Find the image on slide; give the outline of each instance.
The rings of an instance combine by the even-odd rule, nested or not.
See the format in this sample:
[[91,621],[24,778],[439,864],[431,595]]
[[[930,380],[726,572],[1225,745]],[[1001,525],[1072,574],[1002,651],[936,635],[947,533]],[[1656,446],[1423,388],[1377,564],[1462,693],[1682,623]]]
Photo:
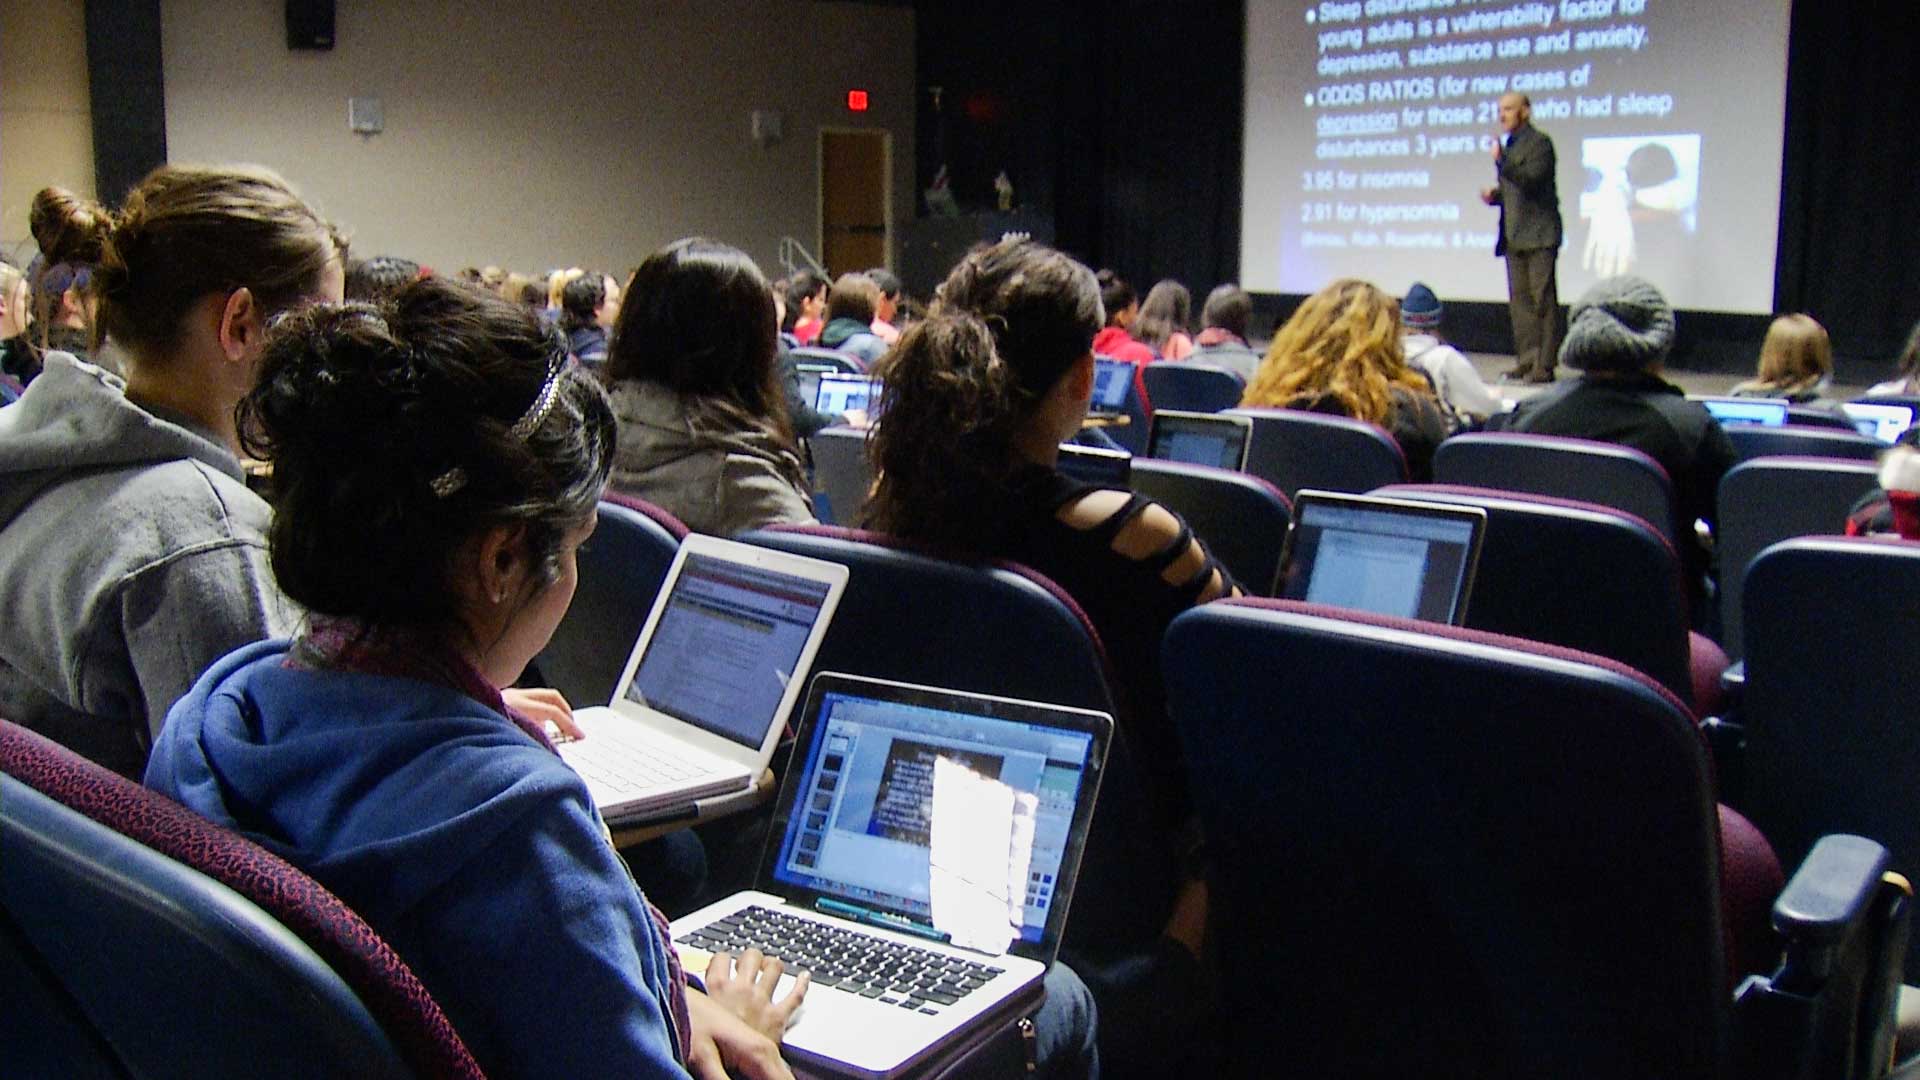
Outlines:
[[1580,248],[1581,266],[1600,277],[1629,273],[1650,261],[1656,265],[1677,265],[1689,241],[1698,231],[1701,137],[1688,135],[1640,135],[1582,139],[1580,152],[1585,181],[1579,200],[1579,216],[1584,232]]

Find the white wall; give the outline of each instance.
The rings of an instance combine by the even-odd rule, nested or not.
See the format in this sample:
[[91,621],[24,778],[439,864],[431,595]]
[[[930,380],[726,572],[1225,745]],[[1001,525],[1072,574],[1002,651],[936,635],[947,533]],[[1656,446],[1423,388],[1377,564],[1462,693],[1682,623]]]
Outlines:
[[[912,216],[914,92],[913,17],[910,8],[803,0],[562,0],[482,4],[429,0],[338,0],[335,48],[322,54],[287,51],[281,0],[167,0],[162,10],[168,153],[172,161],[253,161],[276,168],[351,236],[356,253],[405,255],[444,271],[490,263],[528,271],[578,264],[623,273],[660,245],[685,234],[707,234],[744,248],[773,276],[779,239],[790,234],[818,253],[817,129],[826,125],[891,130],[895,227]],[[377,96],[384,104],[385,133],[359,136],[346,129],[349,96]],[[764,150],[749,139],[750,112],[772,108],[784,113],[784,141]],[[845,110],[845,90],[869,89],[872,109],[861,117]]]
[[94,165],[83,7],[81,0],[37,0],[31,3],[8,2],[0,4],[0,249],[23,265],[36,251],[28,231],[28,213],[32,198],[43,186],[60,185],[86,197],[94,193]]

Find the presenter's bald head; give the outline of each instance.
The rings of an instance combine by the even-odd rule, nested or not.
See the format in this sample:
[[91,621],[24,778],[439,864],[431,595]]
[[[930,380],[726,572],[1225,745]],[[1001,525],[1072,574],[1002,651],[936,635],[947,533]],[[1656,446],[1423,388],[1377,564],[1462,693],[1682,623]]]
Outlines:
[[1505,133],[1511,133],[1531,118],[1531,102],[1527,95],[1516,92],[1508,92],[1499,99],[1499,122],[1501,130]]

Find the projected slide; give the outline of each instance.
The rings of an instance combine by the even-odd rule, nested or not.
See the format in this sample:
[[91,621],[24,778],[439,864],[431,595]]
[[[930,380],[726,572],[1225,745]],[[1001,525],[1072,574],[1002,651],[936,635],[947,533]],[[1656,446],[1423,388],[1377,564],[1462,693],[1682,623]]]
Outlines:
[[1506,301],[1505,265],[1493,255],[1499,210],[1481,204],[1480,190],[1493,185],[1498,99],[1505,92],[1525,92],[1533,102],[1533,125],[1553,139],[1565,236],[1558,265],[1561,301],[1567,302],[1598,278],[1629,271],[1655,281],[1680,308],[1770,312],[1778,225],[1788,16],[1785,0],[1249,0],[1241,283],[1260,292],[1311,293],[1337,277],[1363,277],[1396,294],[1418,279],[1447,299]]

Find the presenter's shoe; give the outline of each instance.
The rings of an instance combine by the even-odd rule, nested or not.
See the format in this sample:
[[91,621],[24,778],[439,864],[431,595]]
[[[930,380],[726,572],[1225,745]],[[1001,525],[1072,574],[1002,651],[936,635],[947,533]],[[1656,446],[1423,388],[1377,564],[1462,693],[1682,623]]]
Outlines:
[[1504,381],[1524,381],[1531,370],[1524,366],[1517,365],[1506,370],[1500,377]]
[[1556,375],[1553,369],[1534,369],[1519,375],[1519,381],[1529,384],[1548,384],[1556,381]]

